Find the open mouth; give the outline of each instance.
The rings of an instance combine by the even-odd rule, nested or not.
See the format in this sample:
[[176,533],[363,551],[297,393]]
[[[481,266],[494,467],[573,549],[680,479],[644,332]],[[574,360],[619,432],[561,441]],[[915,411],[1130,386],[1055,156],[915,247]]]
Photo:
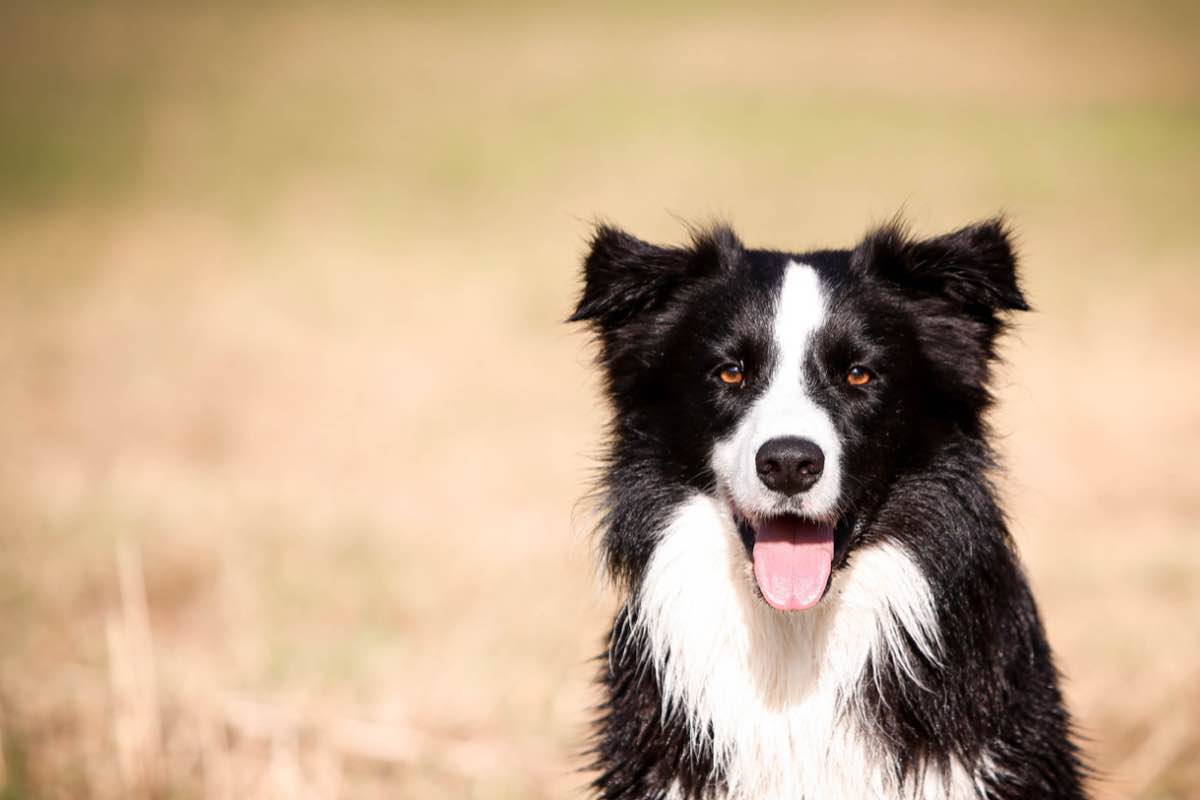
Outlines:
[[781,514],[751,521],[735,511],[739,533],[751,557],[755,579],[764,600],[773,608],[783,611],[802,611],[816,606],[828,591],[835,562],[843,558],[851,524],[846,520],[839,521],[812,519],[793,514]]

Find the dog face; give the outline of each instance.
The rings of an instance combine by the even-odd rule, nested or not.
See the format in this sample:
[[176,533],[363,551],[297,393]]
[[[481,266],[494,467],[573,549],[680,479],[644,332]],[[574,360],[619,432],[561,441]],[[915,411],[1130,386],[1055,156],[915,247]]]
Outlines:
[[835,571],[864,537],[884,535],[867,524],[896,483],[937,455],[937,444],[953,431],[979,432],[988,401],[987,378],[1003,311],[1025,308],[1006,231],[1000,221],[990,221],[929,240],[914,240],[896,223],[869,234],[855,249],[797,254],[745,248],[729,229],[720,228],[695,236],[689,247],[657,247],[606,226],[598,229],[585,265],[585,290],[572,319],[588,321],[596,332],[613,413],[611,456],[605,485],[609,512],[604,543],[609,565],[617,576],[635,581],[653,549],[661,521],[692,492],[703,492],[721,500],[742,539],[759,593],[768,604],[783,611],[807,610],[821,600]]

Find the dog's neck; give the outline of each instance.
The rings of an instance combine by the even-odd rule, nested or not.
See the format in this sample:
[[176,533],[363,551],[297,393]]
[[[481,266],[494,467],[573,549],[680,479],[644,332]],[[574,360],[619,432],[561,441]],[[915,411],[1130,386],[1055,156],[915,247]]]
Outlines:
[[[828,595],[811,611],[787,614],[769,608],[756,593],[746,554],[730,516],[719,501],[699,493],[682,505],[665,530],[630,605],[639,634],[648,645],[662,690],[664,714],[681,709],[688,723],[693,746],[708,750],[730,798],[899,797],[905,794],[888,753],[873,736],[868,716],[857,705],[867,666],[899,670],[917,682],[914,657],[936,663],[940,648],[936,614],[929,586],[912,559],[895,544],[876,544],[855,553],[835,575]],[[930,794],[927,786],[918,797],[956,796],[950,791]],[[938,781],[951,790],[952,775]]]

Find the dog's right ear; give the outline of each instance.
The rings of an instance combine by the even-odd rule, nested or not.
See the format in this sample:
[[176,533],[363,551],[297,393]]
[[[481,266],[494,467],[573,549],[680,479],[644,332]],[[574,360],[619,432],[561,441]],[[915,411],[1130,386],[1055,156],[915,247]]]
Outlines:
[[584,288],[574,313],[569,317],[568,322],[590,322],[600,331],[612,330],[640,313],[661,303],[683,274],[685,263],[681,250],[652,245],[610,225],[598,225],[592,237],[589,252],[584,262]]
[[662,307],[683,280],[717,272],[738,258],[743,247],[732,230],[722,225],[693,230],[691,247],[663,247],[645,242],[615,227],[601,224],[595,229],[590,244],[590,251],[584,262],[584,288],[575,310],[567,321],[592,323],[600,334],[611,333],[637,317]]

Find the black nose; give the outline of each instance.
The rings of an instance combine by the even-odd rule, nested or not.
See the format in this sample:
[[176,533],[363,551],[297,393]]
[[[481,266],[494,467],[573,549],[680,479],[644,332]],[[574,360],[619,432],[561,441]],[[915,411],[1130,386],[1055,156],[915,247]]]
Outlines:
[[809,489],[819,480],[824,467],[824,454],[816,444],[808,440],[795,437],[780,437],[768,441],[762,445],[756,456],[756,468],[761,481],[769,488],[790,496]]

